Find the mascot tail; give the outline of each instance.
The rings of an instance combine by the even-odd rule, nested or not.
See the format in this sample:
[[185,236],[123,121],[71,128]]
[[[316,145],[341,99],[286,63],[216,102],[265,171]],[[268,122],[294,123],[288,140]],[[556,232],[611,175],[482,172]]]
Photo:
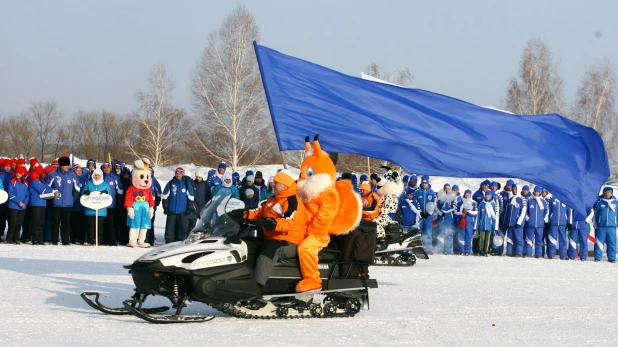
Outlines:
[[336,216],[331,226],[329,233],[333,235],[341,235],[346,234],[354,230],[360,223],[362,215],[362,203],[359,195],[354,190],[351,182],[347,180],[341,180],[335,183],[335,187],[340,197],[340,205]]

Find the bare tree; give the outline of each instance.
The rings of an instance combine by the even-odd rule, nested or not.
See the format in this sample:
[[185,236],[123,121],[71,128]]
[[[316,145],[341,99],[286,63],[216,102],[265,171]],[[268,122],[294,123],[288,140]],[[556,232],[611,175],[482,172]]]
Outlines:
[[253,48],[252,42],[259,39],[259,29],[253,16],[242,4],[229,14],[220,27],[209,34],[207,45],[197,64],[192,83],[192,92],[198,127],[193,131],[193,135],[206,154],[228,163],[234,168],[241,164],[252,165],[272,148],[273,138],[269,120],[265,113],[266,106],[263,88]]
[[405,87],[409,85],[413,80],[413,76],[408,68],[406,67],[396,70],[392,73],[385,72],[377,63],[373,62],[367,66],[367,74],[390,83]]
[[6,132],[8,149],[8,155],[20,155],[29,156],[32,152],[36,140],[36,134],[31,122],[24,121],[28,115],[23,113],[18,117],[12,116],[6,119],[5,125],[2,132]]
[[55,136],[55,131],[62,122],[62,116],[58,111],[58,104],[54,101],[36,101],[31,104],[28,111],[29,119],[33,120],[33,128],[38,144],[40,150],[39,155],[39,159],[44,163],[45,152],[49,144]]
[[174,82],[163,64],[159,63],[151,72],[146,91],[138,91],[137,98],[141,107],[141,114],[136,117],[140,130],[139,148],[125,136],[125,143],[133,154],[139,157],[148,157],[155,168],[166,165],[176,160],[168,155],[172,148],[182,136],[185,126],[182,122],[184,118],[177,109],[169,104],[170,94],[174,89]]
[[506,95],[505,109],[516,114],[525,115],[556,113],[560,113],[563,106],[563,81],[558,72],[558,65],[555,61],[552,53],[547,43],[538,38],[533,38],[528,40],[523,52],[520,60],[518,77],[514,77],[510,80]]
[[615,70],[610,60],[604,60],[595,63],[587,69],[582,78],[578,89],[577,96],[572,112],[572,118],[582,124],[593,128],[598,131],[604,142],[608,155],[611,164],[618,165],[618,146],[616,143],[618,140],[618,114],[615,107],[616,89],[617,83]]

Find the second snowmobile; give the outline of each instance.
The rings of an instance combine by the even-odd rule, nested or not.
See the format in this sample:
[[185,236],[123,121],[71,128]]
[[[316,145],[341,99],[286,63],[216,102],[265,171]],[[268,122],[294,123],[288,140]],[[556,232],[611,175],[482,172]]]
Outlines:
[[412,266],[416,264],[417,258],[424,259],[429,259],[428,255],[425,250],[421,238],[420,230],[416,227],[411,227],[405,232],[399,223],[391,224],[385,227],[385,238],[377,242],[374,261],[374,265],[408,266]]
[[[361,310],[369,308],[369,288],[378,288],[377,281],[367,275],[368,263],[341,260],[341,253],[335,249],[323,249],[319,255],[319,269],[323,284],[321,292],[295,293],[294,288],[301,278],[298,262],[295,258],[277,262],[265,287],[260,291],[253,277],[252,270],[246,261],[248,256],[246,243],[226,243],[229,236],[243,236],[247,230],[226,213],[244,208],[244,204],[239,200],[218,193],[202,210],[198,224],[185,241],[172,243],[154,249],[140,257],[133,264],[124,266],[131,274],[136,288],[132,299],[124,301],[124,308],[111,309],[99,302],[99,292],[84,292],[81,296],[91,307],[108,314],[131,314],[153,323],[203,322],[213,319],[215,315],[182,315],[182,310],[193,301],[201,302],[227,314],[241,318],[257,318],[261,319],[294,318],[351,317]],[[175,310],[173,314],[162,314],[168,307],[147,308],[143,307],[146,297],[159,295],[168,298]],[[255,226],[246,224],[250,228]]]

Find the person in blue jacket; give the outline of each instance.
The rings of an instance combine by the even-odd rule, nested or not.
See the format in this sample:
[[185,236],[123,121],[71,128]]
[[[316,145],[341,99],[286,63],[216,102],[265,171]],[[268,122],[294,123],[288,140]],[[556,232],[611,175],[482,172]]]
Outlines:
[[478,249],[480,256],[488,256],[489,249],[492,234],[498,230],[498,219],[500,212],[499,201],[495,197],[493,190],[486,190],[484,193],[484,199],[478,206],[478,213],[474,229],[479,233],[478,243],[479,241]]
[[479,189],[472,195],[472,199],[478,204],[479,204],[484,201],[485,192],[490,189],[489,187],[491,182],[488,180],[484,180],[480,185]]
[[492,250],[491,254],[494,255],[502,256],[504,252],[504,248],[506,245],[507,234],[508,228],[508,224],[505,218],[505,214],[507,207],[510,203],[510,201],[513,196],[512,187],[515,183],[512,179],[508,179],[502,190],[497,194],[500,198],[499,232],[503,239],[503,244],[499,246],[492,242]]
[[242,187],[242,183],[241,181],[239,172],[233,172],[232,175],[232,181],[233,185],[237,186],[240,189]]
[[15,177],[10,180],[8,190],[9,226],[6,239],[7,243],[16,245],[20,244],[20,232],[22,227],[26,209],[27,209],[29,201],[29,189],[25,177],[27,173],[27,169],[23,166],[18,166],[15,171]]
[[[104,220],[106,219],[108,208],[103,208],[98,210],[98,221],[95,215],[95,210],[84,207],[84,214],[88,220],[89,230],[87,240],[88,238],[88,246],[92,246],[97,242],[101,244],[101,240],[105,240]],[[109,194],[112,188],[110,186],[104,179],[102,170],[96,168],[92,175],[92,179],[86,182],[81,189],[81,195],[89,196],[91,193],[96,191],[102,194]],[[96,231],[97,223],[98,225],[98,236],[97,238]]]
[[532,194],[530,193],[530,189],[528,185],[524,185],[522,188],[521,195],[522,198],[528,200],[532,197]]
[[45,177],[43,174],[42,170],[38,171],[35,171],[30,174],[30,178],[29,191],[30,195],[29,204],[31,212],[31,222],[30,229],[31,227],[32,245],[44,245],[43,225],[44,225],[47,202],[49,199],[53,199],[58,192],[53,190],[45,183]]
[[618,224],[618,201],[613,195],[613,188],[609,187],[605,187],[603,190],[603,194],[602,198],[598,200],[594,212],[594,224],[596,241],[595,243],[594,250],[595,262],[602,259],[604,248],[606,247],[608,261],[614,263],[616,260],[616,228]]
[[[11,164],[11,159],[4,159],[2,162],[2,168],[0,174],[0,180],[3,187],[2,190],[8,190],[9,183],[13,176]],[[5,230],[7,226],[9,214],[8,205],[8,201],[3,202],[5,203],[0,204],[0,236],[1,237],[4,236]],[[0,242],[2,241],[0,238]]]
[[[104,245],[117,246],[119,243],[115,222],[116,214],[115,216],[117,200],[123,193],[123,188],[120,182],[120,177],[115,174],[112,170],[112,164],[105,162],[100,167],[103,173],[103,179],[109,186],[108,194],[113,198],[112,203],[108,208],[106,216],[104,219],[104,224],[105,232],[102,234],[106,237],[99,238],[99,242]],[[120,201],[120,205],[124,202]]]
[[[162,189],[158,180],[155,175],[154,167],[150,166],[150,170],[152,182],[151,188],[153,197],[155,202],[154,211],[158,210],[157,209],[157,205],[158,207],[161,202],[162,196]],[[151,244],[149,245],[154,245],[156,240],[155,239],[154,226],[155,224],[156,212],[151,219],[151,228],[148,230],[146,238],[146,243]],[[214,170],[212,170],[213,174],[214,176]]]
[[[548,201],[549,211],[549,227],[547,232],[547,236],[545,241],[547,246],[547,255],[548,259],[552,259],[556,254],[556,248],[559,247],[560,254],[559,255],[561,260],[568,260],[567,247],[568,247],[567,226],[570,224],[569,220],[572,213],[570,208],[556,197],[552,196]],[[586,235],[587,233],[587,227],[586,229]]]
[[[165,231],[165,244],[177,241],[185,240],[188,227],[187,217],[194,208],[194,191],[192,185],[187,180],[183,179],[185,172],[182,167],[178,167],[175,171],[175,175],[173,179],[166,184],[162,196],[162,200],[164,212],[167,216]],[[232,185],[231,178],[231,173],[226,171],[225,175],[229,174],[229,184]]]
[[87,174],[87,178],[90,179],[92,178],[92,174],[93,172],[96,168],[96,162],[94,159],[90,158],[91,159],[88,159],[86,164]]
[[452,192],[450,184],[446,183],[443,187],[443,194],[439,192],[436,211],[438,216],[437,221],[438,232],[437,239],[437,252],[440,252],[444,254],[453,254],[453,240],[455,224],[455,215],[457,199],[456,193]]
[[[463,199],[459,191],[458,185],[452,185],[452,191],[455,195],[455,198],[453,202],[453,206],[455,209],[453,212],[454,221],[453,242],[453,248],[452,253],[459,253],[460,244],[459,235],[459,225],[461,217],[458,210],[458,206]],[[461,240],[463,246],[464,240]]]
[[353,188],[355,192],[360,194],[359,186],[358,177],[355,173],[352,173],[351,177],[351,181],[353,186]]
[[525,238],[523,258],[532,256],[533,248],[534,250],[534,258],[543,258],[543,238],[545,225],[548,221],[549,210],[546,201],[541,195],[541,186],[535,186],[533,194],[527,201],[527,205],[526,222],[524,230]]
[[275,186],[276,182],[274,182],[274,176],[269,176],[266,182],[266,187],[261,189],[260,196],[262,201],[263,201],[272,196],[274,196],[275,190]]
[[426,175],[422,177],[421,188],[416,191],[414,195],[416,200],[420,206],[421,210],[421,219],[419,227],[422,235],[425,248],[428,253],[432,253],[433,243],[433,232],[432,225],[434,217],[433,216],[433,211],[428,211],[427,207],[429,203],[433,203],[435,208],[437,198],[436,194],[429,186],[429,176]]
[[523,225],[527,209],[527,200],[517,195],[518,188],[514,183],[512,186],[512,196],[509,201],[505,201],[505,210],[504,221],[508,227],[506,237],[506,243],[507,247],[506,250],[507,255],[515,257],[522,257],[523,253]]
[[[84,215],[84,208],[81,203],[79,198],[76,198],[72,209],[71,220],[71,236],[70,241],[71,243],[80,244],[87,242],[86,238],[87,236],[86,227],[87,229],[86,218]],[[79,164],[74,164],[72,168],[73,172],[77,176],[78,180],[78,185],[80,188],[89,181],[88,176],[82,172],[84,171]]]
[[215,196],[220,190],[224,190],[226,194],[232,195],[233,198],[241,200],[240,199],[240,197],[238,189],[232,182],[231,173],[226,171],[223,176],[223,180],[221,184],[219,184],[215,185],[211,196]]
[[75,198],[79,193],[80,189],[77,176],[72,172],[69,157],[62,157],[58,159],[59,168],[56,171],[49,173],[48,186],[59,192],[58,196],[54,199],[53,203],[51,227],[52,235],[52,244],[57,245],[61,238],[63,245],[70,245],[71,225],[71,213]]
[[566,228],[570,230],[568,256],[570,260],[575,260],[577,249],[577,244],[579,241],[579,257],[581,261],[586,261],[588,257],[588,246],[589,224],[593,223],[594,215],[594,211],[592,208],[587,216],[578,218],[577,217],[572,208],[569,208],[569,223]]
[[458,239],[459,237],[459,254],[462,255],[469,256],[472,251],[472,241],[476,217],[478,213],[478,204],[471,198],[472,192],[468,188],[464,193],[463,198],[457,207],[458,215],[461,215],[460,219],[465,219],[465,226],[461,227],[461,223],[460,225]]
[[417,225],[419,222],[421,210],[420,206],[417,200],[414,199],[414,190],[411,188],[406,188],[403,193],[406,194],[406,198],[401,201],[399,205],[400,205],[401,212],[403,219],[401,223],[403,227],[411,227]]

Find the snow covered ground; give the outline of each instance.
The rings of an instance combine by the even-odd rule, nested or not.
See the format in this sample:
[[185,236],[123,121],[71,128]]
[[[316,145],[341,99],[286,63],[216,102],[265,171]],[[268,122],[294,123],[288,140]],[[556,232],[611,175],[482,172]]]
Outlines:
[[[144,250],[123,247],[39,246],[0,244],[0,298],[0,346],[198,346],[250,346],[445,345],[469,346],[488,345],[614,345],[618,339],[616,328],[618,305],[615,295],[618,284],[618,268],[615,264],[574,261],[469,257],[436,255],[409,268],[372,267],[371,276],[378,279],[380,288],[370,291],[371,309],[351,318],[268,321],[241,320],[221,314],[211,322],[179,325],[153,325],[130,316],[107,316],[90,308],[78,295],[84,291],[98,291],[104,293],[101,301],[111,306],[119,305],[132,294],[133,287],[130,275],[121,267],[137,258]],[[206,305],[195,303],[184,311],[190,314],[213,312]],[[152,305],[168,305],[166,301],[151,300]],[[163,239],[159,228],[157,238]]]

